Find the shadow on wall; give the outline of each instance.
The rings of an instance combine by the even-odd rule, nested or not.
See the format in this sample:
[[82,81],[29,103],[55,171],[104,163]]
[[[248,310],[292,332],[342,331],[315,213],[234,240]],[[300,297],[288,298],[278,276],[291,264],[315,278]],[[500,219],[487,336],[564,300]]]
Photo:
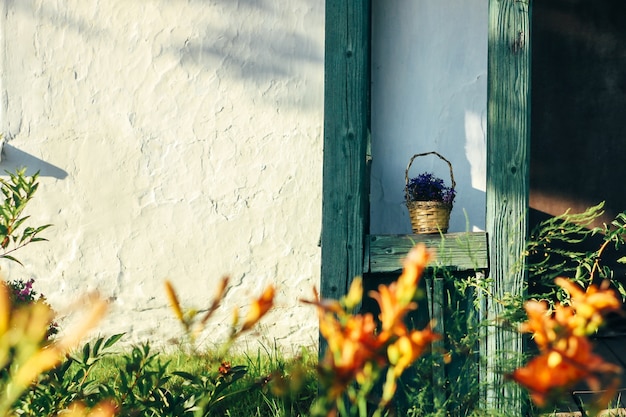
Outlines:
[[[293,17],[294,9],[284,8],[276,3],[260,0],[214,0],[205,1],[209,7],[220,9],[225,16],[235,17],[237,25],[223,25],[223,22],[207,22],[201,33],[186,39],[184,43],[173,39],[169,45],[164,40],[162,50],[178,58],[181,66],[194,65],[203,70],[226,70],[229,76],[237,78],[267,79],[300,77],[297,63],[323,64],[323,43],[305,30],[306,27],[316,28],[323,24],[323,13],[316,13],[321,1],[301,0],[298,20]],[[33,0],[9,1],[7,8],[18,9],[26,16],[34,15],[65,27],[87,39],[106,38],[117,41],[121,38],[116,33],[119,28],[107,27],[106,23],[110,17],[101,21],[82,17],[74,10],[63,10],[45,3],[39,5]],[[149,33],[143,33],[142,36],[154,36]],[[142,5],[144,12],[147,6]],[[275,24],[267,25],[268,21]]]
[[32,175],[39,171],[40,177],[50,177],[58,179],[65,179],[68,175],[66,171],[56,166],[23,151],[18,149],[11,145],[5,144],[3,147],[1,152],[0,167],[3,171],[14,172],[18,169],[25,167],[27,168],[27,174]]

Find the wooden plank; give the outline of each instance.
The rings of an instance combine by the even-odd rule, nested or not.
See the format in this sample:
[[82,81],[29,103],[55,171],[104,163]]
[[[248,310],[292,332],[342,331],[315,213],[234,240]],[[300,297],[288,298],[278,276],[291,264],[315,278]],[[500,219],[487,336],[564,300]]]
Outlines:
[[486,232],[469,232],[465,233],[454,233],[442,235],[435,234],[431,235],[368,235],[369,247],[369,272],[374,273],[399,271],[402,267],[402,261],[413,245],[420,242],[435,250],[437,255],[434,265],[452,270],[463,271],[485,270],[489,269],[487,237]]
[[369,210],[369,193],[367,189],[366,160],[368,134],[370,47],[370,0],[355,2],[351,0],[326,0],[325,49],[325,63],[323,185],[321,251],[321,280],[320,291],[322,297],[337,299],[344,295],[353,277],[362,274],[366,221]]
[[[527,234],[528,185],[529,179],[530,91],[530,0],[489,0],[488,57],[487,162],[487,206],[486,227],[489,238],[491,292],[496,300],[504,299],[505,294],[519,294],[523,292],[525,277],[523,259]],[[505,380],[502,370],[506,366],[512,366],[511,357],[520,361],[523,348],[522,335],[497,326],[487,337],[486,344],[481,345],[481,353],[486,365],[482,376],[487,388],[483,393],[485,408],[505,411],[511,415],[523,415],[523,396],[520,387]],[[487,298],[486,311],[488,319],[495,323],[503,312],[503,306]]]
[[[434,321],[433,330],[440,335],[445,335],[445,313],[444,282],[442,277],[438,276],[427,276],[425,280],[427,291],[427,298],[430,318]],[[432,364],[432,374],[433,394],[434,408],[437,410],[445,410],[447,394],[446,391],[446,375],[444,362],[439,360],[433,359]],[[434,352],[443,352],[445,349],[445,344],[443,338],[441,340],[432,342],[431,347]]]

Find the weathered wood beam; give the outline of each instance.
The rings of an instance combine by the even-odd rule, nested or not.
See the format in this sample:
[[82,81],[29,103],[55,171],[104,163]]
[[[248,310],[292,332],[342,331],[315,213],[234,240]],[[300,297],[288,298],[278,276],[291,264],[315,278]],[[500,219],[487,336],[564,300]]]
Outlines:
[[484,272],[489,268],[487,236],[485,232],[466,232],[462,233],[452,233],[443,235],[435,234],[389,235],[372,235],[368,236],[369,249],[367,257],[368,261],[365,266],[366,272],[375,273],[394,272],[402,269],[402,262],[411,248],[417,243],[424,243],[427,247],[436,251],[436,258],[434,262],[434,266],[453,271],[480,271]]
[[[503,299],[506,294],[520,294],[524,289],[525,276],[523,259],[528,227],[527,213],[528,201],[530,117],[530,29],[531,7],[528,0],[489,0],[488,56],[487,172],[487,208],[486,228],[489,236],[490,270],[493,298],[485,300],[485,316],[495,325],[504,309],[492,299]],[[498,326],[486,334],[481,353],[486,365],[481,375],[488,388],[482,395],[486,407],[505,411],[510,415],[522,415],[523,408],[521,390],[514,385],[505,381],[502,372],[515,362],[520,360],[523,348],[522,337],[515,332]]]
[[370,0],[326,0],[325,79],[322,224],[321,247],[321,296],[327,298],[338,298],[344,295],[353,277],[362,274],[364,245],[369,209],[369,198],[366,162],[369,122],[370,24]]

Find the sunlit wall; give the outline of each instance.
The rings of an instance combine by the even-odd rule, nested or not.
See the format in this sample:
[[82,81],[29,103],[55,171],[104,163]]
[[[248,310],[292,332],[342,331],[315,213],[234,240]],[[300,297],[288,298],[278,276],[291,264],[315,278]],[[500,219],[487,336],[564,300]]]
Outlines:
[[[458,1],[454,0],[421,1],[373,0],[372,94],[372,123],[371,233],[410,233],[411,227],[404,201],[405,172],[410,158],[415,154],[436,150],[452,163],[458,192],[451,217],[449,232],[485,229],[485,149],[487,74],[487,32],[488,2],[483,0]],[[433,172],[450,183],[449,167],[434,155],[415,159],[409,174],[415,176],[424,171]]]

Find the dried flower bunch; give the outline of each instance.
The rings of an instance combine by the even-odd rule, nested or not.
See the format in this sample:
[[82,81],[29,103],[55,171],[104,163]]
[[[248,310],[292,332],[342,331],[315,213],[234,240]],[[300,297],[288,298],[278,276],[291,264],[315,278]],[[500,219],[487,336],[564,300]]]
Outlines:
[[416,177],[410,179],[406,187],[407,199],[410,201],[438,201],[449,205],[453,204],[456,194],[454,187],[445,185],[443,179],[434,176],[434,174],[426,172],[421,174]]
[[[410,160],[405,173],[405,198],[413,233],[447,233],[451,211],[456,194],[454,177],[451,163],[439,153],[433,151],[414,155]],[[415,158],[427,155],[435,155],[449,166],[451,186],[446,186],[443,180],[428,172],[422,173],[416,177],[409,179],[409,172]]]

